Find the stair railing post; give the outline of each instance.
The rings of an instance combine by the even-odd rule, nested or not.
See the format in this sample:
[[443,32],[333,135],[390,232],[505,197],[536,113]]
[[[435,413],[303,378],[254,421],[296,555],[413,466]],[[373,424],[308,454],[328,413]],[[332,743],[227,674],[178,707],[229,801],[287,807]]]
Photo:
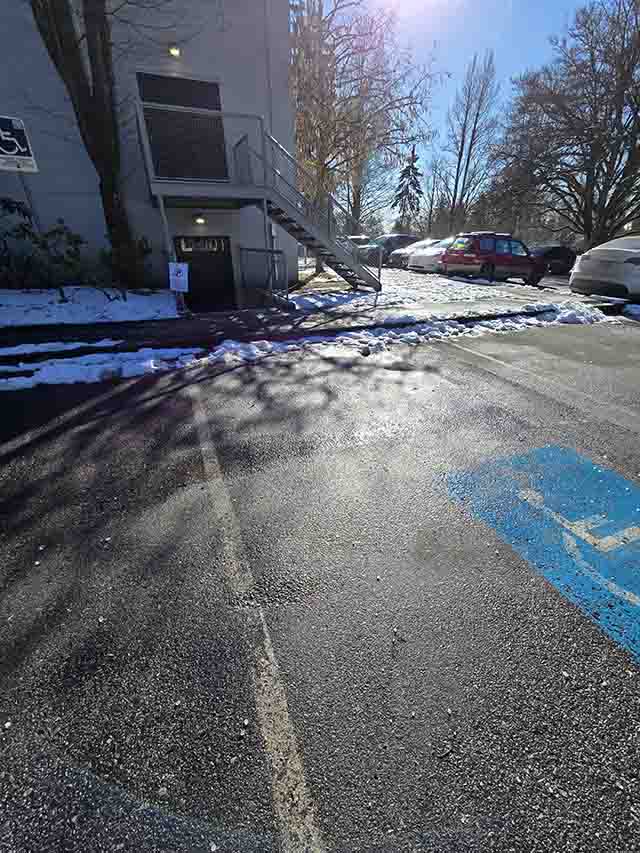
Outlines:
[[267,149],[267,144],[266,133],[264,127],[264,121],[263,117],[259,117],[259,121],[261,138],[261,148],[263,167],[264,187],[268,186],[268,172]]
[[381,277],[382,261],[383,251],[382,246],[379,246],[378,253],[378,281],[380,281]]

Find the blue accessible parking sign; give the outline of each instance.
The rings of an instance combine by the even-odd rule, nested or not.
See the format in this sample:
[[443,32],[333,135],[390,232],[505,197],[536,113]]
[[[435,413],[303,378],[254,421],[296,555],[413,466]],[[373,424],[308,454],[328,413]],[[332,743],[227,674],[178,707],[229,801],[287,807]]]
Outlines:
[[640,489],[618,474],[595,463],[571,450],[558,447],[545,447],[523,455],[491,461],[472,471],[453,474],[449,477],[450,494],[491,527],[541,574],[604,629],[616,641],[640,659]]

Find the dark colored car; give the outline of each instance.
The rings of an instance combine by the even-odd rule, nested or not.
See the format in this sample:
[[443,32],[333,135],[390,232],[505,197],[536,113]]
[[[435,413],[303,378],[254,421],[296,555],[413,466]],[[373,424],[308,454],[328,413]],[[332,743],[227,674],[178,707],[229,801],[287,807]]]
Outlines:
[[569,247],[558,244],[550,244],[532,247],[530,251],[533,256],[545,263],[547,274],[564,275],[569,275],[575,263],[577,255],[575,251]]
[[398,249],[403,248],[421,239],[414,235],[393,233],[381,235],[367,245],[360,247],[359,254],[365,264],[378,265],[379,251],[381,247],[382,250],[382,263],[386,264],[392,252]]
[[530,284],[537,285],[546,272],[545,263],[532,255],[525,244],[506,233],[486,232],[466,232],[458,235],[442,257],[442,264],[445,274],[460,274],[485,277],[490,280],[505,280],[509,278],[519,278]]

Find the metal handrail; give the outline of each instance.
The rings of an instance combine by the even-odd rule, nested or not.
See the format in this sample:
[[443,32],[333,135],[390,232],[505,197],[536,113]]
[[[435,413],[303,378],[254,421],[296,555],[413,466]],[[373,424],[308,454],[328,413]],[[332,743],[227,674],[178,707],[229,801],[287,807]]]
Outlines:
[[298,170],[314,183],[316,182],[316,177],[302,165],[298,161],[284,146],[270,134],[266,132],[266,136],[269,141],[276,146],[295,167]]
[[[374,278],[380,281],[380,273],[362,260],[359,255],[358,247],[348,239],[348,233],[331,233],[331,220],[335,221],[335,217],[330,216],[330,211],[333,205],[339,208],[348,222],[354,223],[352,217],[335,199],[332,194],[327,194],[327,204],[326,209],[310,199],[296,187],[274,166],[269,163],[266,168],[275,176],[277,181],[282,182],[293,195],[293,200],[289,199],[294,205],[299,204],[303,205],[308,217],[313,221],[319,221],[326,230],[329,240],[334,243],[338,244],[343,252],[351,257],[355,263],[367,271]],[[260,159],[260,155],[251,146],[247,145],[249,152],[254,156]],[[297,162],[286,149],[282,149],[289,159],[297,166]],[[276,181],[273,181],[273,188],[277,190]],[[276,144],[281,148],[280,143]]]
[[165,104],[159,102],[142,100],[141,98],[140,103],[143,107],[149,107],[153,109],[160,109],[168,111],[177,112],[189,113],[201,115],[210,115],[238,119],[249,119],[254,120],[261,124],[263,120],[261,116],[253,114],[216,110],[205,108],[187,107],[175,105]]
[[[272,164],[268,163],[267,168],[276,175],[279,180],[283,182],[300,198],[308,205],[312,204],[307,197],[284,177]],[[261,159],[261,155],[256,152],[248,143],[247,148],[253,155],[259,159]]]
[[[271,134],[266,133],[268,140],[277,147],[282,154],[303,174],[312,182],[315,183],[316,179],[306,168],[302,166],[294,156],[279,142]],[[326,191],[325,197],[355,226],[356,222],[351,215],[336,198],[332,193]]]

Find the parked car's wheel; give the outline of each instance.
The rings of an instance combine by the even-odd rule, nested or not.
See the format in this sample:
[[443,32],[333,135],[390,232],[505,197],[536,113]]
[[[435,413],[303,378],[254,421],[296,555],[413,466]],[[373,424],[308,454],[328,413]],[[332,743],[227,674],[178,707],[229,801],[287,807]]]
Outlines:
[[481,278],[485,278],[492,282],[495,280],[495,269],[493,265],[488,263],[486,263],[481,267],[479,275]]

